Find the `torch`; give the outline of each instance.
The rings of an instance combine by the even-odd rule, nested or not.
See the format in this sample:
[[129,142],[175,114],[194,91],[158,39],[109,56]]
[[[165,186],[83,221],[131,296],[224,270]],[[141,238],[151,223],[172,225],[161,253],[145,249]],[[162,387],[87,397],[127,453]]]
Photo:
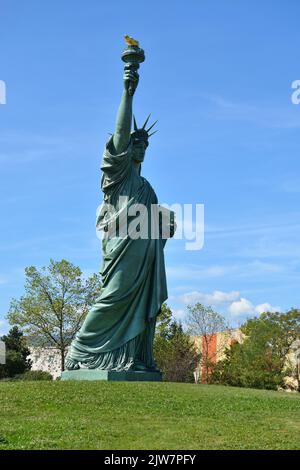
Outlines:
[[[127,35],[126,34],[125,39],[127,44],[127,48],[123,52],[121,58],[125,63],[124,70],[130,70],[135,72],[139,69],[140,63],[144,62],[145,58],[144,50],[139,47],[139,42]],[[135,88],[133,83],[130,83],[128,90],[130,96],[133,96]]]

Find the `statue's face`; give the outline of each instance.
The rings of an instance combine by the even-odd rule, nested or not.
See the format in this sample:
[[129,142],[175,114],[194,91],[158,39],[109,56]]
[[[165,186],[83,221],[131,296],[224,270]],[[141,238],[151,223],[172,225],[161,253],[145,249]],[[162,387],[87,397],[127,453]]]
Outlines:
[[147,146],[146,142],[145,142],[141,140],[136,142],[135,141],[133,148],[133,159],[135,162],[140,163],[144,161],[145,153]]

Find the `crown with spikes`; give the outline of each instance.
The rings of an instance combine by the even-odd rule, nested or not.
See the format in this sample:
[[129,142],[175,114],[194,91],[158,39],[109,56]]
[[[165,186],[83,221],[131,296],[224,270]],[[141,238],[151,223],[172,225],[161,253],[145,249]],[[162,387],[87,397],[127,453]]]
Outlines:
[[151,115],[152,114],[149,114],[142,128],[138,128],[136,121],[135,116],[133,116],[134,126],[134,133],[133,131],[131,135],[132,135],[133,141],[140,141],[140,140],[144,141],[147,145],[148,147],[148,140],[153,134],[157,132],[158,131],[154,131],[150,135],[149,132],[154,126],[158,121],[156,121],[147,129],[146,130],[146,126],[148,122]]

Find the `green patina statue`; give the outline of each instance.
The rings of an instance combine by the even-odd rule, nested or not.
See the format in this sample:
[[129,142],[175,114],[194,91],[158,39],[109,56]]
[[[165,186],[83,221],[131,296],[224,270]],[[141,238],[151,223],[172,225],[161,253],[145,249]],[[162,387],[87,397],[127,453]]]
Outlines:
[[[114,215],[102,210],[98,217],[97,224],[105,233],[102,243],[103,259],[102,272],[103,283],[100,297],[89,312],[76,338],[71,345],[66,360],[66,368],[70,371],[88,369],[121,372],[129,371],[150,372],[157,371],[153,355],[153,343],[156,320],[163,302],[167,299],[167,290],[164,257],[163,251],[166,240],[163,236],[155,237],[147,236],[136,238],[127,233],[122,236],[110,233],[110,223],[128,213],[136,205],[143,205],[148,211],[146,218],[150,220],[151,207],[157,204],[157,197],[151,185],[141,174],[141,167],[149,141],[151,127],[146,129],[149,116],[142,128],[138,128],[134,118],[134,131],[131,133],[133,96],[139,81],[138,69],[139,63],[144,61],[144,52],[135,40],[126,36],[127,47],[121,56],[125,63],[124,72],[124,89],[117,116],[115,132],[106,145],[103,156],[101,188],[104,194],[104,203],[114,209]],[[173,235],[175,227],[174,218],[170,225],[169,237]]]

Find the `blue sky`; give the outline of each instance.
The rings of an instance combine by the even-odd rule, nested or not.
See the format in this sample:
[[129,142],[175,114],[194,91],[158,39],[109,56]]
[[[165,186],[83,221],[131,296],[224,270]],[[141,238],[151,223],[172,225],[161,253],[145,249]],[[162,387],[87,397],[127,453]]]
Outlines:
[[120,59],[124,33],[138,38],[146,53],[146,61],[140,69],[140,84],[135,96],[134,109],[139,122],[150,112],[159,122],[159,132],[152,137],[142,174],[149,179],[163,203],[203,203],[205,207],[205,245],[201,251],[186,251],[181,240],[168,241],[166,253],[170,304],[182,320],[188,302],[199,301],[213,305],[236,326],[248,316],[259,312],[264,304],[284,310],[299,305],[300,255],[300,168],[299,151],[300,107],[291,103],[291,83],[300,78],[298,55],[300,3],[295,0],[283,1],[169,1],[133,2],[86,0],[26,0],[1,0],[1,26],[0,37],[1,59],[0,77],[7,85],[7,105],[0,105],[1,220],[0,245],[0,333],[8,329],[4,319],[11,298],[23,294],[24,267],[29,265],[46,266],[51,258],[65,258],[79,265],[86,274],[98,271],[101,263],[100,243],[95,234],[95,211],[102,198],[99,185],[101,153],[109,131],[113,132],[115,116],[122,89],[122,63]]

